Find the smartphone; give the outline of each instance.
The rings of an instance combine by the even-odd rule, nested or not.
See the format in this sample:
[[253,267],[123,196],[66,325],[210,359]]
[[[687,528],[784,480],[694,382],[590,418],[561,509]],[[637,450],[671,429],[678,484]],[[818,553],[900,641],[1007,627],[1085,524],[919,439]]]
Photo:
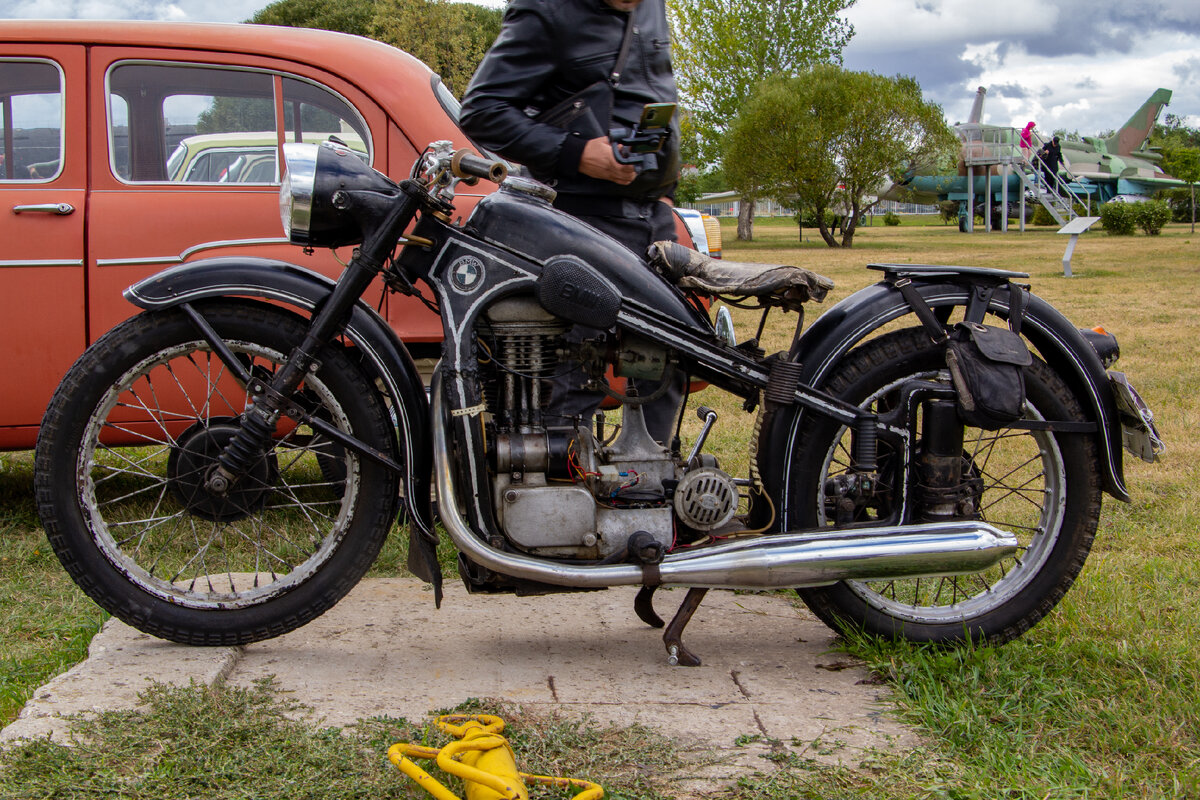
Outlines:
[[676,110],[676,103],[651,103],[644,106],[639,124],[639,128],[643,131],[661,129],[668,127]]

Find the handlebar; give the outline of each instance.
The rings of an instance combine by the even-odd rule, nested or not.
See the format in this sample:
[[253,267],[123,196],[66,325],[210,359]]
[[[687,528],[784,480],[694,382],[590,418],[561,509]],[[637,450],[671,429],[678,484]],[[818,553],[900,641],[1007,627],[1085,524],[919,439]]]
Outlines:
[[451,162],[451,171],[454,176],[459,178],[469,185],[474,185],[480,177],[498,184],[507,177],[507,165],[501,161],[491,161],[475,155],[468,149],[461,149],[454,153]]

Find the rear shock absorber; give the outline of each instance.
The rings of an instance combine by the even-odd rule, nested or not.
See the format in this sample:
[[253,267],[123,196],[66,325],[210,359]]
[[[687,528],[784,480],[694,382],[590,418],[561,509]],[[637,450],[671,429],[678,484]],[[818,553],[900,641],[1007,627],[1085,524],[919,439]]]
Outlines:
[[963,493],[963,425],[958,415],[955,401],[947,399],[930,399],[922,405],[922,434],[920,451],[917,456],[918,498],[921,516],[927,521],[944,521],[957,516]]
[[855,421],[852,458],[854,471],[873,474],[878,468],[878,433],[876,425],[876,418],[872,415],[859,416]]

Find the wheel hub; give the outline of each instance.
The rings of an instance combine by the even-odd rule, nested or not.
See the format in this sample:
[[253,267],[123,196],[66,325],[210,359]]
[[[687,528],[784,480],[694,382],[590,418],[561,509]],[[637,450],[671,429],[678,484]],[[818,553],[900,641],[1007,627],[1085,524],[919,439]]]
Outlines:
[[218,464],[217,459],[225,447],[240,430],[235,421],[231,419],[194,424],[179,437],[168,458],[167,470],[168,485],[173,496],[194,516],[217,522],[229,522],[245,518],[263,507],[267,495],[274,486],[278,477],[278,467],[274,453],[267,454],[255,460],[244,475],[223,494],[218,495],[206,490],[207,479]]

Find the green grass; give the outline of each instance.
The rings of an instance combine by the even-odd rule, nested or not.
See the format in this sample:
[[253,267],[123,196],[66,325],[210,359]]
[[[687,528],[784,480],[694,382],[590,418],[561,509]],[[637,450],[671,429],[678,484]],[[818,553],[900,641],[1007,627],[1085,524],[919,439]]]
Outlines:
[[[68,746],[45,739],[19,745],[0,755],[0,797],[33,800],[44,798],[151,800],[166,798],[204,798],[208,800],[306,800],[428,797],[385,758],[389,746],[403,740],[440,748],[451,740],[439,731],[393,718],[367,719],[348,729],[320,727],[310,719],[305,708],[280,695],[268,681],[249,688],[155,685],[140,696],[144,708],[73,719],[74,741]],[[665,737],[641,726],[618,728],[525,710],[498,702],[469,701],[454,712],[500,714],[506,721],[505,735],[519,754],[518,768],[532,774],[573,777],[602,782],[612,800],[666,798],[659,790],[663,775],[680,769],[678,749]],[[419,762],[450,789],[461,794],[462,786],[427,762]],[[536,789],[533,797],[567,797],[555,789]]]
[[[835,278],[838,298],[876,279],[861,266],[866,260],[972,264],[1032,272],[1033,288],[1079,325],[1102,324],[1119,337],[1123,355],[1117,367],[1129,373],[1154,410],[1169,449],[1165,460],[1155,466],[1126,458],[1125,475],[1133,500],[1128,505],[1106,497],[1099,533],[1084,573],[1057,609],[1024,637],[1006,646],[945,650],[863,640],[844,644],[890,680],[901,717],[923,734],[926,746],[915,754],[884,756],[873,765],[882,772],[795,768],[744,781],[736,797],[950,797],[955,798],[1200,797],[1200,617],[1196,613],[1200,591],[1200,348],[1193,346],[1191,329],[1200,314],[1200,242],[1183,226],[1171,226],[1160,237],[1085,235],[1075,253],[1072,279],[1062,278],[1061,258],[1066,239],[1047,230],[967,235],[939,228],[867,228],[851,252],[794,245],[794,225],[758,221],[753,247],[743,249],[726,230],[725,257],[799,264]],[[782,322],[769,328],[770,350],[781,348],[791,332]],[[730,431],[721,442],[733,459],[740,446]],[[756,320],[734,314],[743,337]]]
[[[868,662],[892,686],[897,714],[920,734],[923,744],[912,753],[876,753],[857,769],[825,767],[794,753],[763,762],[761,774],[742,777],[724,796],[732,800],[800,798],[1117,798],[1200,797],[1200,516],[1200,350],[1192,340],[1200,311],[1200,241],[1183,226],[1169,226],[1160,237],[1085,235],[1075,252],[1073,279],[1062,278],[1064,238],[1047,229],[968,236],[942,225],[862,228],[849,252],[811,242],[798,244],[792,220],[757,220],[755,243],[736,243],[731,220],[723,220],[727,259],[798,264],[833,277],[839,285],[826,304],[812,306],[808,318],[879,276],[862,268],[869,261],[969,264],[1030,271],[1033,289],[1081,325],[1101,324],[1118,335],[1123,353],[1118,367],[1129,373],[1154,410],[1170,451],[1156,466],[1127,460],[1125,474],[1134,501],[1126,505],[1106,497],[1100,528],[1088,565],[1062,604],[1023,638],[1005,646],[944,650],[854,638],[843,647]],[[164,715],[152,742],[132,743],[132,725],[87,729],[94,742],[88,762],[46,743],[0,756],[0,797],[84,797],[88,769],[131,787],[143,780],[159,794],[122,789],[127,797],[274,797],[270,772],[290,776],[289,797],[411,796],[381,759],[391,737],[423,735],[409,725],[331,732],[263,710],[276,699],[221,699],[223,690],[194,689],[170,702],[181,710]],[[0,545],[2,720],[10,720],[25,697],[46,677],[79,659],[102,616],[67,580],[46,547],[33,515],[27,455],[5,453],[0,478],[0,503],[5,509]],[[598,748],[582,776],[604,781],[629,769],[648,779],[646,784],[614,783],[609,790],[628,797],[671,796],[672,761]],[[537,747],[582,750],[602,746],[575,739],[566,724],[532,717],[527,733],[514,733],[524,766],[573,775],[571,762],[540,762]],[[709,445],[728,469],[744,470],[748,421],[735,404],[706,392],[692,399],[722,413]],[[260,734],[303,769],[292,770],[278,754],[252,746],[255,717],[265,717],[287,734]],[[768,352],[785,347],[795,316],[775,317],[765,336]],[[218,736],[195,705],[222,702],[231,737]],[[405,558],[402,537],[394,536],[375,574],[394,574]],[[204,763],[221,782],[187,783],[179,761]],[[24,793],[13,779],[25,758],[45,793]],[[736,312],[739,336],[751,336],[757,316]],[[337,766],[333,777],[304,754]],[[620,731],[609,731],[599,741],[620,741]],[[111,781],[104,796],[120,795]]]
[[31,453],[7,453],[0,455],[0,508],[4,509],[0,530],[0,630],[4,631],[0,651],[0,725],[10,722],[36,688],[50,678],[83,659],[90,641],[97,631],[105,616],[70,580],[51,550],[37,521],[32,499]]

